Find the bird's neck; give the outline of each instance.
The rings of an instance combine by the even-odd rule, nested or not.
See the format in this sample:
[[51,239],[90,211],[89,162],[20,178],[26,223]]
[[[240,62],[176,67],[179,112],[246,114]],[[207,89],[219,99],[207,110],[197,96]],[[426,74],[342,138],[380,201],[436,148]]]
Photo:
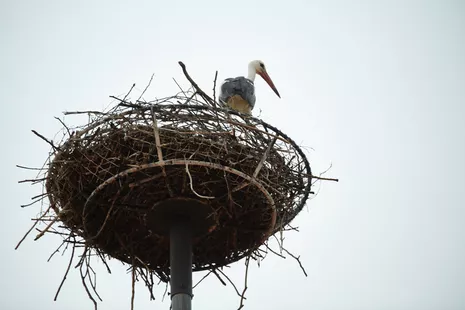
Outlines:
[[255,79],[256,74],[256,70],[254,66],[252,65],[254,64],[249,64],[248,69],[248,74],[247,78],[253,82]]

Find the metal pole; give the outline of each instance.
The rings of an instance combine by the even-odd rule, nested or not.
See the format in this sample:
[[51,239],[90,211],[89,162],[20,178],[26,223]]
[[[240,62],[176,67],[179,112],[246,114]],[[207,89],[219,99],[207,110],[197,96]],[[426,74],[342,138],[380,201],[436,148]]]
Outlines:
[[180,219],[174,222],[170,230],[170,274],[171,300],[172,310],[191,310],[192,290],[192,233],[189,220]]

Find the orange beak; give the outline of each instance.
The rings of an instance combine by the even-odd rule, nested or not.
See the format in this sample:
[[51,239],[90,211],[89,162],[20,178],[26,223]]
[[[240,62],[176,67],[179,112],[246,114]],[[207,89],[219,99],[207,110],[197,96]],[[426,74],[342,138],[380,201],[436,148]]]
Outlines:
[[268,84],[279,98],[280,98],[280,95],[273,82],[267,72],[263,71],[264,72],[257,72]]

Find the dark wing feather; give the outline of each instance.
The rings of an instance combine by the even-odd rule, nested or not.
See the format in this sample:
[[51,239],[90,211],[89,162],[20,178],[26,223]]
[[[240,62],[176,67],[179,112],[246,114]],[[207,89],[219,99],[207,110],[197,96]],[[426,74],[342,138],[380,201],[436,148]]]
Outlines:
[[252,81],[244,77],[237,77],[235,78],[230,78],[226,79],[222,85],[221,84],[219,99],[221,102],[226,103],[231,97],[235,95],[239,95],[249,103],[252,110],[256,101],[254,85]]

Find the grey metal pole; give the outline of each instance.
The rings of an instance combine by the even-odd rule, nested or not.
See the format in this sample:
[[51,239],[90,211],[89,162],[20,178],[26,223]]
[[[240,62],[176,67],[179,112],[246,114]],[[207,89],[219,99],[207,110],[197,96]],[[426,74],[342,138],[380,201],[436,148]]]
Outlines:
[[192,233],[190,223],[187,219],[179,219],[174,222],[170,230],[170,274],[171,300],[172,310],[191,310],[192,290]]

